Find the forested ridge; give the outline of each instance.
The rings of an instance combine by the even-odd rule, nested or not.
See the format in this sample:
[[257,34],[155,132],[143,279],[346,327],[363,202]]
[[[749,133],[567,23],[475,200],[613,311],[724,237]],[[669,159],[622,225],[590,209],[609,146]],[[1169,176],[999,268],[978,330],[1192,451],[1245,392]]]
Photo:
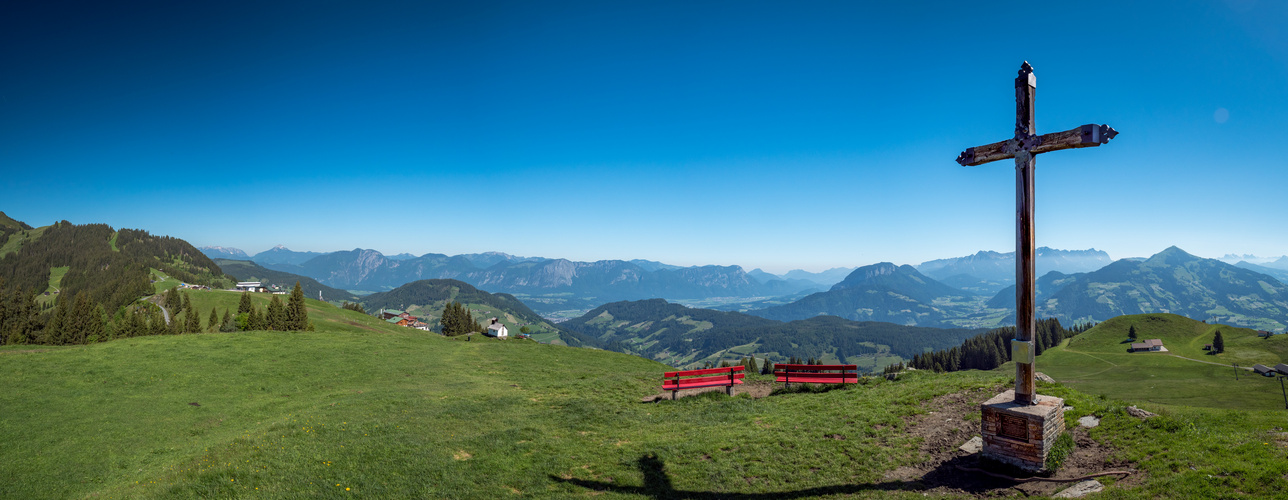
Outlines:
[[[547,321],[512,295],[504,293],[490,293],[478,289],[462,281],[451,279],[430,279],[411,282],[387,292],[382,292],[369,295],[362,299],[362,304],[367,312],[375,312],[382,308],[403,310],[413,305],[428,306],[448,305],[453,302],[490,306],[510,313],[522,322],[534,324]],[[601,343],[596,340],[554,325],[562,339],[570,345],[598,347]]]
[[[982,370],[991,370],[1011,360],[1011,342],[1016,335],[1016,328],[1012,326],[994,329],[966,340],[962,345],[927,353],[920,354],[914,357],[908,365],[916,369],[933,370],[937,372],[954,371],[973,369]],[[1071,329],[1064,328],[1056,318],[1037,320],[1034,335],[1035,355],[1039,355],[1050,347],[1058,346],[1064,340],[1075,336],[1090,329],[1094,324],[1088,323],[1076,325]]]
[[487,305],[510,312],[523,322],[534,323],[545,321],[542,317],[512,295],[501,293],[494,294],[482,291],[462,281],[450,279],[431,279],[411,282],[389,291],[372,294],[362,298],[362,303],[367,311],[377,311],[382,308],[402,310],[411,305],[428,305],[440,302],[457,302]]
[[[951,347],[983,331],[978,329],[914,327],[882,322],[857,322],[833,316],[822,316],[789,322],[781,322],[740,313],[689,308],[660,299],[605,304],[581,317],[562,323],[560,327],[600,340],[607,349],[653,358],[664,351],[677,352],[697,351],[703,355],[754,342],[758,353],[777,353],[780,357],[817,358],[829,353],[844,361],[848,357],[877,353],[883,349],[906,359],[930,349]],[[640,343],[633,340],[646,337],[648,342]]]
[[[109,339],[117,331],[135,333],[133,316],[145,317],[142,322],[150,321],[152,312],[148,306],[134,305],[138,298],[154,294],[150,269],[155,268],[186,282],[217,287],[231,285],[230,281],[215,263],[182,239],[151,235],[147,231],[127,229],[116,231],[104,224],[77,225],[61,220],[24,240],[19,248],[0,257],[0,341],[7,343],[80,343]],[[19,231],[29,231],[31,227],[4,217],[0,221],[5,241]],[[46,299],[37,300],[50,286],[51,270],[65,268],[57,289]]]

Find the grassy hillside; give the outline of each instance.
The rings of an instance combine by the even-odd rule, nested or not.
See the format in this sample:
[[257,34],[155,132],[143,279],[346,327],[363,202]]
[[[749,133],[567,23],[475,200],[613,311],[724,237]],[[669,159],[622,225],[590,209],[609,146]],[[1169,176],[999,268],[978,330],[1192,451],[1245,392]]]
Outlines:
[[[1242,409],[1284,409],[1284,402],[1278,381],[1241,371],[1236,382],[1233,362],[1247,368],[1258,362],[1269,366],[1288,361],[1288,335],[1279,335],[1268,339],[1256,338],[1256,331],[1224,325],[1213,325],[1170,314],[1144,314],[1117,317],[1098,325],[1061,346],[1047,350],[1037,361],[1039,370],[1070,386],[1086,392],[1106,395],[1110,397],[1163,404]],[[1126,332],[1134,326],[1140,339],[1160,338],[1169,352],[1126,352],[1130,345]],[[1211,342],[1217,329],[1221,331],[1226,345],[1226,353],[1211,355],[1201,348]]]
[[[0,406],[6,410],[0,424],[0,498],[163,497],[276,498],[437,498],[702,497],[794,498],[839,495],[867,498],[924,498],[920,481],[888,478],[924,460],[925,443],[909,432],[912,420],[934,409],[921,404],[939,395],[975,388],[990,391],[1007,380],[995,373],[912,374],[897,382],[876,381],[839,391],[779,393],[759,400],[722,394],[642,405],[639,398],[656,392],[664,365],[624,354],[515,341],[454,340],[386,326],[371,318],[312,301],[309,305],[321,331],[309,333],[261,332],[145,337],[67,348],[0,348]],[[1154,409],[1165,414],[1144,424],[1122,413],[1122,404],[1046,386],[1080,410],[1105,417],[1089,436],[1119,448],[1113,459],[1135,461],[1144,474],[1114,490],[1119,498],[1268,496],[1287,488],[1281,442],[1267,437],[1266,430],[1282,423],[1282,412]],[[192,294],[199,307],[223,303],[235,293]],[[1083,413],[1069,413],[1067,425]]]
[[436,326],[447,303],[460,302],[469,309],[474,319],[486,327],[489,318],[494,317],[506,325],[511,335],[518,335],[523,326],[528,326],[534,339],[545,343],[582,345],[586,340],[570,335],[543,318],[514,296],[502,293],[487,293],[459,280],[439,279],[412,281],[387,292],[375,293],[363,298],[362,303],[369,312],[375,312],[382,308],[402,310],[423,318],[427,318],[429,323]]

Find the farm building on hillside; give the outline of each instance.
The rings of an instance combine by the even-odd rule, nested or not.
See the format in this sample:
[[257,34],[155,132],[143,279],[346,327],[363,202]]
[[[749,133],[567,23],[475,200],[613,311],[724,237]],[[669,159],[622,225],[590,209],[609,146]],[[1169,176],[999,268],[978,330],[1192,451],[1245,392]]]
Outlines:
[[1276,371],[1266,366],[1261,364],[1257,364],[1253,366],[1253,371],[1260,375],[1270,377],[1274,375],[1275,372]]
[[270,288],[261,282],[238,282],[236,286],[236,291],[253,292],[268,292]]
[[1143,342],[1131,344],[1131,351],[1134,352],[1143,351],[1166,352],[1162,342],[1160,339],[1150,339]]
[[381,308],[379,315],[380,319],[387,320],[394,317],[402,317],[407,314],[403,311],[394,309],[385,309]]
[[486,335],[499,338],[503,338],[508,336],[508,329],[494,317],[490,319],[490,324],[487,328]]
[[1276,365],[1275,370],[1279,372],[1280,374],[1288,376],[1288,364],[1281,363]]
[[385,321],[391,324],[394,324],[400,326],[407,326],[412,322],[405,318],[395,316],[386,319]]

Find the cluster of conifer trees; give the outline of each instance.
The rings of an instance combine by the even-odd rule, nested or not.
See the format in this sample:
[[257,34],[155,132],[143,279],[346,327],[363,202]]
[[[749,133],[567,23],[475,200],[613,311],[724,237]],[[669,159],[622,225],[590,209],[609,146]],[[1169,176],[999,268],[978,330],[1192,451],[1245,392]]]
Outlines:
[[484,332],[484,327],[475,320],[468,308],[463,305],[459,302],[449,302],[444,308],[440,322],[442,326],[442,333],[446,336],[454,336],[472,333],[480,333]]
[[273,295],[264,311],[252,304],[250,292],[243,292],[239,304],[237,314],[233,320],[236,330],[313,331],[313,326],[308,320],[307,309],[300,284],[297,282],[287,302],[283,304],[278,295]]
[[[968,339],[960,346],[914,356],[908,365],[914,368],[939,372],[966,370],[970,369],[987,370],[993,369],[1010,360],[1011,340],[1016,336],[1016,328],[1012,326],[995,329]],[[1087,323],[1077,325],[1071,329],[1065,329],[1055,317],[1036,321],[1036,329],[1034,333],[1035,355],[1039,355],[1048,348],[1058,345],[1065,339],[1075,336],[1089,329],[1094,325]]]

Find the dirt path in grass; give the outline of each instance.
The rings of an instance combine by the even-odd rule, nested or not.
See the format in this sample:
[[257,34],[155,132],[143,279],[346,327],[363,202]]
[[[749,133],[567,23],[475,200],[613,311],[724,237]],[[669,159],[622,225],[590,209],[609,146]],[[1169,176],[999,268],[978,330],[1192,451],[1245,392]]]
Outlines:
[[148,298],[146,300],[158,306],[162,310],[165,322],[168,326],[170,323],[170,316],[167,309],[162,305],[162,301],[159,294]]
[[[1173,354],[1171,354],[1172,357],[1176,357],[1178,358],[1196,362],[1227,367],[1232,366],[1228,364],[1194,359]],[[1248,367],[1238,367],[1238,368],[1249,371],[1252,371],[1252,368]]]
[[[977,453],[969,454],[958,448],[980,432],[980,404],[1006,388],[997,387],[966,391],[942,396],[922,404],[927,413],[906,418],[906,433],[923,439],[920,450],[922,462],[887,472],[883,480],[910,483],[928,493],[951,495],[972,495],[978,497],[992,497],[1020,493],[1026,496],[1050,496],[1074,483],[1031,482],[1019,484],[973,472],[962,471],[957,467],[982,468]],[[1107,471],[1128,470],[1134,473],[1117,484],[1131,485],[1138,484],[1144,479],[1131,463],[1110,459],[1114,450],[1091,439],[1084,428],[1076,427],[1068,430],[1076,443],[1076,450],[1066,461],[1061,470],[1052,477],[1058,479],[1073,478]],[[1079,415],[1076,408],[1068,412]]]

